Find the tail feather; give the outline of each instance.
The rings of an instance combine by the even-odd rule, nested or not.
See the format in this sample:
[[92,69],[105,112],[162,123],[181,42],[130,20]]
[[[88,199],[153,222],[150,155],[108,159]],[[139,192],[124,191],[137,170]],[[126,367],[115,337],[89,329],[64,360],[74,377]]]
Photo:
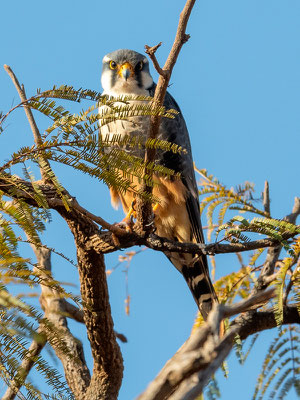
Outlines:
[[193,260],[191,256],[186,254],[170,253],[167,256],[175,267],[182,273],[187,283],[202,316],[206,320],[214,302],[219,302],[209,275],[206,257],[204,255]]
[[218,299],[211,281],[209,275],[208,271],[205,264],[206,264],[202,257],[198,259],[191,265],[183,265],[181,271],[191,291],[200,311],[202,315],[205,320],[207,319],[208,315],[212,308],[214,302],[218,302]]

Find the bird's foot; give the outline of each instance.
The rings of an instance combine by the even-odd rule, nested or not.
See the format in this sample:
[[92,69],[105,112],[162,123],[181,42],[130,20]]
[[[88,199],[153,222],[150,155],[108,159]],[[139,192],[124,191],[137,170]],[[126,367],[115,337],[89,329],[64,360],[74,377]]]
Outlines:
[[136,200],[133,200],[133,201],[130,208],[129,209],[127,214],[124,219],[120,222],[115,224],[117,226],[121,228],[121,229],[125,229],[129,233],[133,231],[133,227],[134,223],[133,219],[136,219],[136,211],[134,207],[136,203]]
[[133,228],[134,224],[133,219],[132,217],[128,218],[126,216],[123,220],[118,223],[115,223],[114,226],[116,226],[122,229],[124,229],[129,233],[133,232]]

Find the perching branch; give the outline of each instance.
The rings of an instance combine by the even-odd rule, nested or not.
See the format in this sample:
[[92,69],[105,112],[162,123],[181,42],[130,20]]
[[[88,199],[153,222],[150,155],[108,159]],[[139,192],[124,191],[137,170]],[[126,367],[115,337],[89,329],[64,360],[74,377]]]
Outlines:
[[[127,248],[136,245],[144,245],[156,251],[171,251],[183,253],[204,254],[219,254],[248,251],[262,248],[278,246],[278,240],[271,238],[258,240],[242,243],[230,243],[226,244],[216,243],[208,244],[186,243],[174,242],[168,239],[152,234],[148,237],[141,236],[134,232],[129,232],[105,221],[100,217],[94,215],[86,210],[73,198],[69,195],[69,202],[73,215],[74,220],[80,216],[91,223],[95,222],[108,228],[113,232],[103,231],[99,228],[95,229],[95,234],[90,237],[89,245],[93,247],[96,252],[103,254],[112,252],[122,248]],[[35,199],[35,192],[31,183],[19,178],[14,177],[14,182],[19,189],[15,189],[15,185],[11,184],[11,175],[7,174],[0,177],[0,189],[6,194],[12,197],[21,198],[29,204],[39,208],[39,205]],[[64,209],[64,204],[57,192],[52,186],[40,184],[36,184],[46,200],[49,208],[59,211]],[[283,239],[287,240],[297,234],[287,233],[282,235]],[[300,200],[296,197],[295,204],[300,204]],[[298,211],[295,209],[297,213],[291,213],[295,218]],[[68,215],[71,219],[72,212]]]

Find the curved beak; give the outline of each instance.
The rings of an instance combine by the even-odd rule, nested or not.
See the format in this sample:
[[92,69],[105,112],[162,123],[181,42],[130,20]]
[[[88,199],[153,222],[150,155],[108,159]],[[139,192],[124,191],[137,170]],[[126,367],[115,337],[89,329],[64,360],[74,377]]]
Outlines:
[[127,80],[134,72],[133,67],[127,62],[120,67],[119,71],[119,75],[125,79],[127,82]]

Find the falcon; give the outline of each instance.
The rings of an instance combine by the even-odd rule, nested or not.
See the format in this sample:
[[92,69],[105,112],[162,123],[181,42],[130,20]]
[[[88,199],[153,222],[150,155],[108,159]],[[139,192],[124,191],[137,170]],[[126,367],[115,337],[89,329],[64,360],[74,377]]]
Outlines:
[[[190,141],[187,128],[179,107],[173,97],[167,91],[164,102],[165,109],[175,109],[178,113],[174,119],[162,118],[159,130],[158,139],[174,143],[184,148],[187,152],[175,153],[168,151],[157,150],[155,162],[180,174],[179,178],[154,175],[153,195],[160,200],[154,208],[154,224],[158,235],[174,241],[183,242],[205,243],[200,218],[198,191],[194,171]],[[103,90],[103,95],[118,97],[124,95],[131,95],[154,96],[156,86],[149,71],[149,63],[147,57],[132,50],[120,49],[106,55],[103,59],[103,67],[101,79]],[[207,259],[205,255],[197,256],[190,254],[183,254],[172,252],[164,253],[185,279],[204,319],[206,319],[213,303],[218,301],[209,274]],[[150,118],[146,116],[130,117],[129,120],[118,120],[99,127],[101,136],[106,139],[114,135],[129,136],[140,135],[146,139],[149,128]],[[111,186],[110,190],[112,205],[116,208],[120,202],[126,215],[130,213],[136,195],[128,189],[124,194]],[[145,149],[128,148],[124,150],[140,157],[144,157]],[[135,184],[139,185],[137,178]]]

